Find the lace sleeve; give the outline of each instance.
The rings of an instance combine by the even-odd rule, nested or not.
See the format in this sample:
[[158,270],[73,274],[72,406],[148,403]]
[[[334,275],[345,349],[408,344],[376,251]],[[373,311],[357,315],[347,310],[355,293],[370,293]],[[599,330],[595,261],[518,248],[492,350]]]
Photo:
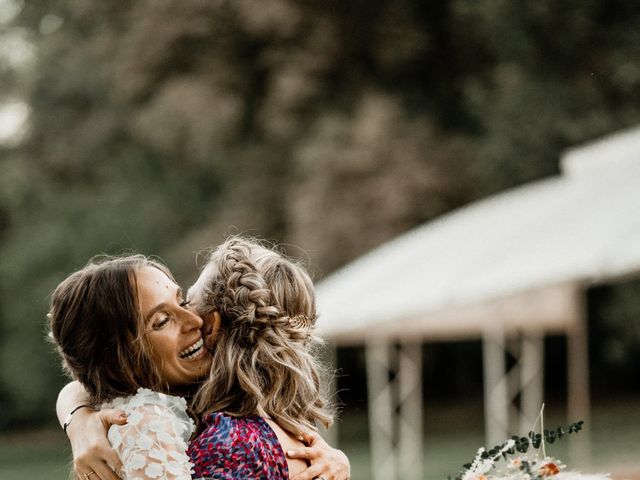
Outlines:
[[183,398],[166,395],[145,389],[139,389],[137,394],[131,397],[116,399],[104,407],[123,409],[128,415],[127,425],[114,425],[110,427],[108,434],[109,441],[123,463],[123,471],[119,473],[122,478],[129,480],[167,479],[172,480],[191,480],[192,464],[186,454],[187,443],[194,429],[193,421],[186,414],[186,403]]

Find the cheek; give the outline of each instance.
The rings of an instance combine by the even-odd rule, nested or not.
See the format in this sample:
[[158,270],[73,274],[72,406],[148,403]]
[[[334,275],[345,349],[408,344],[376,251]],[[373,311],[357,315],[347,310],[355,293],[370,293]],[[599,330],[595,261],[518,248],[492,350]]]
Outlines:
[[163,335],[159,333],[155,333],[149,340],[150,347],[150,351],[154,360],[159,361],[164,361],[171,357],[174,351],[171,340],[167,335]]

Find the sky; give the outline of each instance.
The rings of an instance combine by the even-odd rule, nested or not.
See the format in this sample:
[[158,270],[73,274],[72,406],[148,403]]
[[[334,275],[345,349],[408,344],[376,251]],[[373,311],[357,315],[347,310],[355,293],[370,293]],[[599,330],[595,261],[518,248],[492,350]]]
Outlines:
[[[13,70],[21,70],[29,68],[34,59],[34,50],[25,33],[21,29],[10,26],[12,20],[21,10],[23,2],[19,0],[0,0],[0,63],[3,67]],[[17,92],[8,90],[7,85],[0,87],[0,146],[9,146],[18,142],[23,136],[25,132],[29,115],[29,107],[19,96]]]

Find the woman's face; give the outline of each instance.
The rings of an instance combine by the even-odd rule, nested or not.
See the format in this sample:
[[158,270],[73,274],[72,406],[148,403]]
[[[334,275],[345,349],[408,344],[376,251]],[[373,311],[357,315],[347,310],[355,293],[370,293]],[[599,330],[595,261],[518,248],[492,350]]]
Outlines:
[[201,318],[188,308],[182,297],[182,290],[159,269],[152,267],[143,267],[136,273],[140,311],[143,317],[145,333],[151,347],[152,357],[158,368],[163,379],[170,386],[188,385],[202,378],[207,374],[211,361],[211,357],[203,346],[203,341],[200,329],[203,323]]

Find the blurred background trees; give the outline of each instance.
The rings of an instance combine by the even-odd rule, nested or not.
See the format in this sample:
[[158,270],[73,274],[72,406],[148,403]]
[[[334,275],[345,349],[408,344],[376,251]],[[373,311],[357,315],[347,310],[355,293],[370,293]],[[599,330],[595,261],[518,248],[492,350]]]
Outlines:
[[[230,232],[244,232],[295,245],[307,253],[318,278],[396,235],[452,209],[501,190],[558,172],[558,156],[564,148],[640,122],[640,4],[633,0],[447,1],[171,0],[104,1],[3,0],[0,10],[3,45],[0,49],[0,103],[19,100],[28,106],[29,116],[20,140],[3,140],[0,151],[0,428],[51,421],[55,393],[64,380],[57,358],[43,339],[49,294],[60,280],[98,253],[141,252],[162,257],[184,283],[196,275],[195,253],[222,240]],[[592,296],[594,319],[605,318],[600,339],[594,346],[595,372],[622,363],[628,371],[639,373],[639,284],[631,283],[600,290]],[[623,334],[633,324],[634,336]]]

